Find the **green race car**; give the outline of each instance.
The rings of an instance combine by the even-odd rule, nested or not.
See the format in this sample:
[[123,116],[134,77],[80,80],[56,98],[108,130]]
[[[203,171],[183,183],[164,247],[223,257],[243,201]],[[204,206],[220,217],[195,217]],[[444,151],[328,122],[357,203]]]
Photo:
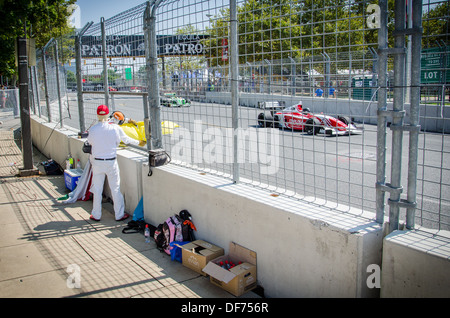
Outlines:
[[177,97],[175,93],[165,93],[161,99],[161,104],[162,106],[173,107],[189,107],[191,103],[189,99],[181,97]]

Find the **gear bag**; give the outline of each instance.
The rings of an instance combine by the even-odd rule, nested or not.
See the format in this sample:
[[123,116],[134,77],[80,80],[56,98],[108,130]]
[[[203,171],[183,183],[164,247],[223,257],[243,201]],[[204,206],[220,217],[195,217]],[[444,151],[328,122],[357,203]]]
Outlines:
[[176,215],[169,217],[163,224],[159,224],[154,233],[154,238],[157,246],[160,251],[164,251],[166,254],[171,255],[172,245],[171,247],[170,243],[175,242],[179,242],[190,241],[194,238],[192,230],[196,230],[191,220],[184,220],[180,215],[174,214]]
[[155,149],[149,151],[149,171],[148,176],[151,176],[153,172],[152,172],[151,168],[161,166],[170,163],[171,159],[168,153],[163,149]]

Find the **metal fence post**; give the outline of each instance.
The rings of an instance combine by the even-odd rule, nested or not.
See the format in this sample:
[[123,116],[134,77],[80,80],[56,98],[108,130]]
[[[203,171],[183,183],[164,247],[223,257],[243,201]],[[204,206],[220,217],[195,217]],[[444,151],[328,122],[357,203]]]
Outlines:
[[30,106],[30,110],[32,110],[32,114],[36,114],[35,96],[34,91],[34,73],[33,66],[28,66],[28,79],[29,83],[28,87],[29,87],[28,91],[29,97],[29,101],[31,102]]
[[22,146],[24,170],[29,170],[33,169],[32,147],[32,143],[30,119],[29,91],[28,65],[27,46],[27,39],[24,37],[17,37],[17,51],[18,71],[20,102],[20,115],[22,131]]
[[369,48],[369,52],[371,53],[373,57],[372,73],[372,86],[371,95],[374,101],[375,99],[376,101],[376,97],[375,95],[377,91],[378,83],[378,55],[375,49],[371,48]]
[[389,233],[398,229],[399,223],[400,196],[402,191],[401,179],[402,159],[403,137],[404,107],[405,63],[405,38],[404,33],[405,29],[406,5],[405,0],[397,0],[395,3],[395,15],[394,56],[394,96],[392,116],[392,122],[390,128],[392,131],[392,145],[391,168],[391,180],[390,185],[392,190],[390,194],[389,202]]
[[330,75],[331,71],[330,64],[330,59],[329,55],[325,52],[321,53],[325,60],[325,84],[324,97],[327,98],[329,97],[330,83]]
[[415,225],[416,199],[417,185],[418,148],[418,140],[420,128],[419,121],[420,97],[421,61],[422,21],[422,0],[414,0],[412,4],[413,18],[411,41],[411,69],[410,108],[410,120],[409,151],[408,174],[407,202],[411,205],[407,207],[406,222],[407,229],[413,229]]
[[[39,85],[37,73],[37,69],[35,65],[34,68],[34,80],[36,92],[37,101],[38,113],[39,117],[41,117],[40,99]],[[35,113],[36,115],[36,110]]]
[[[386,148],[387,118],[381,113],[387,110],[387,66],[388,54],[387,50],[388,46],[388,38],[387,36],[388,30],[387,26],[388,0],[379,0],[380,12],[380,27],[378,31],[378,54],[379,58],[378,65],[378,83],[379,87],[377,133],[377,159],[376,182],[376,222],[383,224],[384,222],[385,204],[385,192],[384,188],[386,179]],[[351,80],[349,80],[349,88],[351,85]],[[349,89],[349,97],[351,93]],[[350,56],[350,63],[351,61],[351,54]]]
[[51,115],[49,98],[48,89],[47,69],[46,62],[46,51],[50,44],[53,42],[54,38],[51,38],[43,48],[43,60],[42,58],[43,64],[44,86],[45,91],[45,95],[47,110],[48,121],[51,122]]
[[76,66],[77,95],[78,104],[79,122],[80,132],[86,131],[85,121],[83,95],[82,90],[83,92],[82,72],[81,67],[82,60],[81,49],[81,38],[83,35],[89,28],[94,22],[88,22],[79,32],[76,37],[75,42]]
[[160,115],[160,102],[158,82],[157,55],[156,26],[156,11],[162,0],[147,2],[147,6],[144,15],[144,33],[146,37],[146,63],[147,69],[146,69],[148,84],[148,96],[150,112],[150,126],[152,147],[153,149],[162,148],[162,131]]
[[[271,88],[272,70],[272,66],[271,62],[267,59],[264,59],[264,61],[268,66],[268,71],[266,74],[264,64],[262,67],[263,71],[267,78],[267,93],[270,94],[271,94]],[[267,75],[268,73],[268,77]],[[264,82],[264,79],[263,80]]]
[[233,141],[233,183],[238,183],[239,182],[238,143],[238,134],[237,134],[239,126],[238,109],[239,100],[238,85],[238,52],[237,29],[237,15],[236,0],[230,0],[230,58],[231,80],[232,115]]
[[149,119],[148,100],[148,94],[144,94],[143,96],[143,100],[144,120],[144,126],[145,136],[147,141],[146,148],[147,146],[147,150],[151,150],[150,140],[151,138],[151,133]]
[[296,94],[296,64],[295,60],[291,57],[288,57],[289,61],[290,59],[291,71],[290,69],[292,79],[291,81],[292,89],[292,93],[291,91],[292,96],[295,96]]
[[107,61],[106,40],[105,21],[103,17],[101,19],[101,26],[102,46],[102,52],[103,72],[104,77],[103,81],[105,97],[105,105],[109,106],[109,93],[108,74]]
[[58,47],[58,43],[56,39],[54,40],[55,46],[55,67],[56,77],[57,93],[59,106],[60,120],[60,127],[63,127],[63,114],[62,107],[61,94],[60,85],[59,70],[59,66]]

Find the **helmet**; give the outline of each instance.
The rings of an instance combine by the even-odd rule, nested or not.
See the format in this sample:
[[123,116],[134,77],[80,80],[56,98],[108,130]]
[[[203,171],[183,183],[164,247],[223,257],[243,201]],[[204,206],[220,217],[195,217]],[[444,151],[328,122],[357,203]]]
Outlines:
[[303,107],[303,112],[308,113],[310,113],[310,109],[306,107],[304,109]]
[[179,216],[184,220],[189,220],[187,219],[191,220],[192,218],[191,214],[187,211],[189,210],[182,210],[181,212],[180,210]]
[[119,125],[122,125],[124,123],[125,119],[125,117],[123,113],[119,111],[115,111],[111,114],[110,118],[114,117],[118,122]]

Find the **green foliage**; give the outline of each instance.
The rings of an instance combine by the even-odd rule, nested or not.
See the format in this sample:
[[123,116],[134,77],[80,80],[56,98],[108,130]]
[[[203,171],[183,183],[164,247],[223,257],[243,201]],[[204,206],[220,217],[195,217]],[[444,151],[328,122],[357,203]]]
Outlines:
[[422,20],[423,20],[423,47],[426,48],[439,46],[444,45],[449,45],[449,36],[448,36],[450,28],[450,2],[446,1],[439,4],[424,12]]
[[[0,12],[2,12],[2,16],[0,20],[0,74],[11,77],[15,74],[15,65],[14,53],[15,41],[17,37],[35,38],[37,48],[43,47],[52,37],[59,38],[74,31],[68,24],[68,18],[71,14],[76,0],[0,0]],[[65,51],[62,56],[69,54],[66,48],[68,44],[60,43],[61,48]]]
[[[366,49],[370,45],[377,42],[377,31],[368,29],[366,25],[366,8],[368,3],[364,1],[338,0],[249,0],[238,8],[238,37],[240,63],[261,61],[265,59],[280,59],[289,57],[296,58],[318,55],[324,52],[328,53]],[[221,39],[228,37],[229,9],[221,11],[220,16],[212,18],[212,26],[210,30],[211,38],[206,44],[210,51],[210,56],[221,57]],[[210,65],[215,66],[223,63],[220,58],[211,58]]]

